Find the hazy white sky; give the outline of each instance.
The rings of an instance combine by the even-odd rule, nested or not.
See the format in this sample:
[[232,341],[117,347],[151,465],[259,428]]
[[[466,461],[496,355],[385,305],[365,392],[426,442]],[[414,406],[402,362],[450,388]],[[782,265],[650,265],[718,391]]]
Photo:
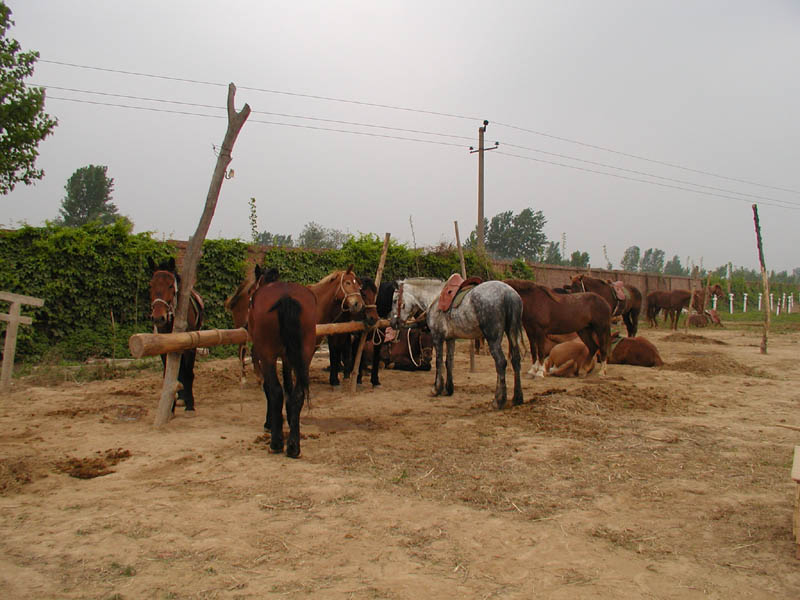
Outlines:
[[246,102],[254,109],[233,150],[235,177],[225,182],[209,236],[250,240],[249,197],[257,197],[259,229],[296,236],[309,221],[351,233],[372,232],[412,244],[411,217],[417,246],[454,241],[453,220],[466,238],[477,218],[477,156],[468,153],[483,119],[490,120],[486,141],[501,146],[486,155],[485,212],[488,218],[502,211],[543,210],[548,238],[559,241],[565,232],[568,251],[589,251],[593,266],[604,266],[603,245],[616,269],[627,246],[654,247],[711,268],[727,263],[757,268],[751,203],[758,202],[768,269],[798,268],[797,233],[800,210],[800,76],[800,2],[732,0],[422,1],[211,1],[7,0],[16,23],[7,34],[42,55],[30,83],[48,86],[47,112],[60,120],[54,134],[41,144],[38,162],[46,178],[32,187],[20,186],[1,201],[0,225],[39,224],[58,215],[66,181],[76,169],[91,164],[106,165],[115,182],[114,203],[140,230],[185,240],[196,229],[216,159],[212,148],[224,138],[226,85],[237,84],[237,109]]

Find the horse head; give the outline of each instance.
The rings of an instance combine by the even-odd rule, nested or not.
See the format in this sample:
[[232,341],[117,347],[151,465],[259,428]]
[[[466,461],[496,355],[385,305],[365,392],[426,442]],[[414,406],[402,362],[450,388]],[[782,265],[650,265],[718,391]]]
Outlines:
[[717,283],[710,287],[710,293],[711,295],[715,295],[721,298],[725,295],[723,290],[721,286]]
[[342,310],[351,312],[355,314],[361,312],[364,308],[364,301],[361,295],[361,283],[353,271],[353,265],[351,264],[346,271],[340,272],[339,283],[339,289],[335,298],[341,301]]
[[175,259],[170,257],[169,261],[156,267],[150,258],[148,261],[154,271],[150,284],[151,318],[156,328],[162,328],[168,325],[173,318],[176,307],[179,284],[179,279],[175,271]]
[[572,292],[581,292],[586,291],[585,286],[583,280],[584,276],[583,274],[579,274],[571,277],[570,284],[562,286]]
[[377,309],[377,302],[378,290],[372,278],[364,276],[361,280],[361,295],[364,301],[365,319],[367,326],[372,327],[377,323],[379,316]]

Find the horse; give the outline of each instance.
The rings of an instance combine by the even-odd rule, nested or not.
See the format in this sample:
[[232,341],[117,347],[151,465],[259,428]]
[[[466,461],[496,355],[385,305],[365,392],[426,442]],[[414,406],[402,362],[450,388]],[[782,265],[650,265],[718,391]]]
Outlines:
[[[232,295],[224,301],[224,306],[232,315],[234,328],[240,328],[246,326],[248,317],[250,299],[257,286],[257,279],[249,277],[242,281]],[[247,342],[240,344],[238,353],[241,368],[240,375],[240,381],[243,386],[246,381],[246,366]],[[258,384],[262,384],[260,369],[253,360],[253,368]]]
[[[689,307],[692,292],[685,289],[678,289],[667,292],[658,291],[648,294],[647,299],[648,304],[647,308],[648,318],[652,325],[659,311],[664,310],[666,314],[665,318],[671,318],[671,329],[676,330],[681,312]],[[704,313],[705,295],[705,289],[695,291],[692,306],[699,313]],[[716,295],[723,298],[723,291],[719,284],[709,287],[709,295]]]
[[628,336],[632,337],[636,335],[638,328],[638,321],[642,306],[642,295],[638,288],[632,285],[594,278],[584,274],[573,276],[569,285],[563,286],[573,293],[588,292],[597,293],[606,300],[612,310],[612,316],[621,316],[625,324]]
[[544,370],[550,376],[569,377],[585,375],[592,371],[595,365],[595,358],[589,355],[589,350],[577,334],[572,333],[571,338],[556,344],[552,347],[544,363]]
[[[262,375],[267,407],[264,428],[270,430],[270,453],[281,453],[284,449],[283,426],[283,405],[285,400],[289,434],[286,446],[286,456],[293,458],[300,457],[300,413],[309,389],[309,367],[316,348],[317,298],[308,288],[300,284],[278,281],[275,269],[264,273],[257,265],[256,270],[258,284],[251,297],[247,321],[247,326],[253,345],[253,351]],[[283,386],[278,379],[276,364],[278,357],[282,361]]]
[[[170,258],[168,262],[156,266],[152,259],[148,258],[148,265],[153,273],[150,283],[151,318],[157,333],[172,333],[180,285],[180,278],[176,271],[174,258]],[[196,347],[181,352],[178,380],[180,384],[178,392],[178,400],[183,402],[186,412],[192,414],[194,410],[193,382],[194,376],[193,371],[196,355]],[[193,288],[190,292],[190,299],[187,315],[187,331],[198,331],[202,326],[204,311],[202,298]],[[167,355],[162,353],[161,360],[165,371]],[[174,399],[172,407],[173,414],[177,403]]]
[[[393,298],[391,324],[397,330],[415,310],[424,311],[436,351],[436,371],[433,395],[453,395],[453,372],[455,338],[474,339],[482,335],[487,340],[491,355],[494,359],[497,376],[493,405],[496,409],[502,409],[507,401],[506,373],[507,361],[502,348],[503,333],[507,335],[514,379],[513,405],[520,405],[523,401],[520,370],[522,341],[521,334],[522,301],[517,293],[508,285],[500,281],[489,281],[481,283],[468,291],[458,306],[452,306],[445,312],[439,306],[439,296],[445,284],[441,280],[418,278],[411,278],[398,282],[398,289]],[[443,346],[447,341],[447,357],[444,361]],[[446,362],[446,382],[443,373],[443,363]]]
[[576,333],[589,350],[589,356],[594,357],[599,351],[600,372],[605,377],[609,350],[611,309],[604,297],[592,292],[563,294],[556,294],[546,287],[527,280],[508,279],[504,281],[520,294],[524,307],[522,322],[529,339],[533,363],[531,371],[538,369],[536,376],[545,376],[544,368],[546,335]]
[[622,364],[646,367],[662,366],[664,363],[655,345],[644,337],[632,337],[620,338],[615,331],[615,335],[612,339],[612,351],[609,360],[609,364]]
[[[365,290],[362,280],[355,275],[351,264],[346,271],[335,271],[315,284],[308,286],[318,299],[317,323],[333,323],[354,320],[361,320],[369,327],[374,326],[378,319],[375,301],[374,282],[370,289]],[[328,336],[330,367],[329,383],[333,386],[339,386],[338,372],[343,360],[345,373],[348,377],[352,367],[351,334],[336,334]],[[370,293],[371,301],[366,303],[362,293]]]
[[[377,290],[373,279],[365,276],[362,280],[362,294],[366,302],[375,304],[377,315],[380,319],[386,319],[391,315],[393,295],[398,286],[396,281],[382,282]],[[374,333],[371,340],[372,352],[372,361],[370,381],[373,387],[380,387],[379,370],[382,352],[386,341],[386,328],[380,328]],[[357,383],[361,384],[366,361],[362,354],[362,360],[358,370]],[[360,336],[354,336],[353,345],[353,354],[355,354]]]

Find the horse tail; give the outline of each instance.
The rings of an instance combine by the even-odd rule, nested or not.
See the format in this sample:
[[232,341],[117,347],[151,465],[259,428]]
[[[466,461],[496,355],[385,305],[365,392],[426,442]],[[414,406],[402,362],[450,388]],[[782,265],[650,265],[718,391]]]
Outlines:
[[513,343],[520,349],[524,348],[524,343],[522,335],[522,301],[514,302],[514,296],[520,297],[516,293],[510,296],[509,306],[506,312],[505,332],[511,342],[513,338]]
[[303,390],[307,390],[309,386],[308,375],[304,367],[302,351],[302,332],[300,318],[302,307],[298,301],[288,296],[284,296],[271,307],[270,311],[277,311],[280,338],[285,350],[286,359],[289,365],[295,373],[297,381],[297,387]]

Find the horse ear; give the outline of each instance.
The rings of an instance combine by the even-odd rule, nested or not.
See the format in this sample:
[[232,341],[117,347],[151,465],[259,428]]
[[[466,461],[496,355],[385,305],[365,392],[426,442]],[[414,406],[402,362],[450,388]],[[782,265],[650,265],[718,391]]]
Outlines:
[[351,263],[348,267],[346,271],[346,274],[352,273],[354,265]]
[[256,264],[255,266],[254,273],[256,281],[258,281],[261,277],[264,271],[262,269],[260,265]]

